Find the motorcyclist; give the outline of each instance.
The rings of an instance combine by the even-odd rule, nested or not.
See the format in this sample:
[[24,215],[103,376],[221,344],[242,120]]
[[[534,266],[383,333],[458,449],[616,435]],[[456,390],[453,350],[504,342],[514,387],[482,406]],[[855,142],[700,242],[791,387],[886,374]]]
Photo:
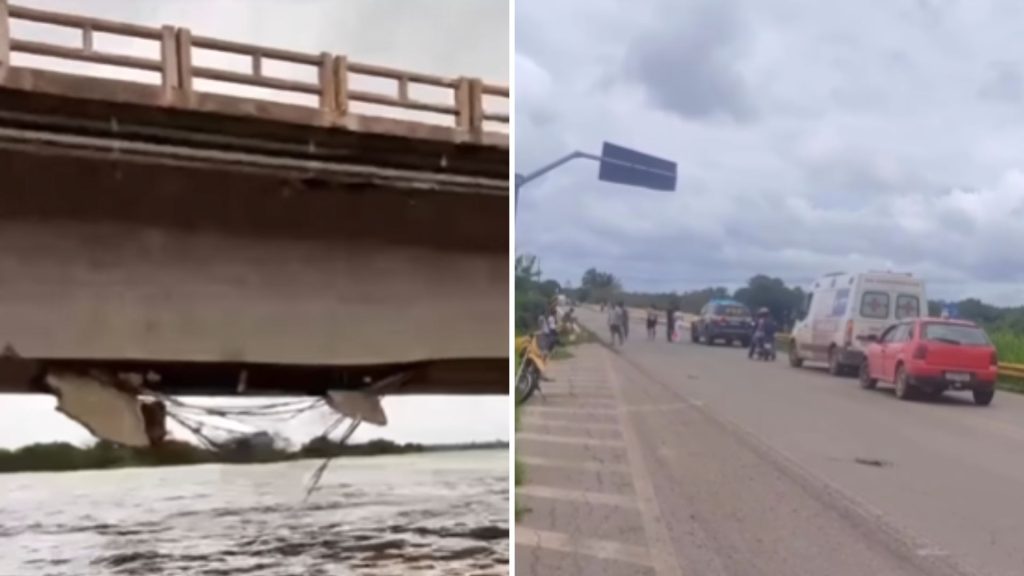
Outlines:
[[777,331],[777,326],[768,309],[762,306],[758,311],[753,334],[748,352],[748,358],[752,358],[756,351],[760,350],[765,342],[773,342]]

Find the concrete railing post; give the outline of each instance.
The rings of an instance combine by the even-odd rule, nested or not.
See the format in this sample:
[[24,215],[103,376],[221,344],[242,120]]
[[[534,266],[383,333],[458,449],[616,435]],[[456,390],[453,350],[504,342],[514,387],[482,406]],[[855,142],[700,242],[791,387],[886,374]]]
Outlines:
[[176,31],[173,26],[162,26],[161,31],[161,50],[163,105],[170,105],[174,103],[175,94],[180,85]]
[[483,106],[483,83],[481,79],[469,79],[469,99],[470,121],[469,128],[475,139],[482,136],[484,111]]
[[319,107],[325,119],[330,119],[334,117],[337,101],[337,92],[333,66],[334,60],[332,55],[323,51],[320,55],[320,63],[318,69],[318,83],[320,88],[319,101]]
[[192,103],[193,97],[192,53],[192,38],[190,30],[186,28],[178,28],[176,36],[177,60],[177,73],[178,87],[183,94],[185,99],[184,104],[189,107]]
[[6,72],[10,65],[10,24],[8,0],[0,0],[0,82],[3,82],[6,76]]
[[333,60],[333,78],[335,99],[334,110],[339,117],[343,117],[347,115],[349,111],[348,84],[348,60],[346,56],[335,56]]
[[470,82],[470,78],[460,77],[457,81],[457,85],[455,91],[455,106],[457,111],[456,118],[456,125],[459,130],[470,131],[472,120],[472,111]]

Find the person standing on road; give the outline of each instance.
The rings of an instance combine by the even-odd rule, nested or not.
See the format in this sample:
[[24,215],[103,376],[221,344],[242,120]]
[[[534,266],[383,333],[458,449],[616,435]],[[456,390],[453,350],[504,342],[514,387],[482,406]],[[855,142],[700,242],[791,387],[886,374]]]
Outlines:
[[612,345],[621,345],[624,341],[623,329],[622,325],[624,316],[621,308],[617,305],[613,305],[608,307],[608,323],[611,335]]
[[674,307],[670,306],[666,312],[667,316],[666,329],[666,337],[668,342],[673,342],[673,334],[675,327],[675,311]]
[[623,301],[619,301],[619,306],[622,316],[622,320],[623,340],[628,339],[629,335],[629,320],[628,311],[625,306]]
[[648,309],[647,318],[647,325],[648,339],[652,341],[656,338],[656,329],[658,321],[657,310],[652,306]]

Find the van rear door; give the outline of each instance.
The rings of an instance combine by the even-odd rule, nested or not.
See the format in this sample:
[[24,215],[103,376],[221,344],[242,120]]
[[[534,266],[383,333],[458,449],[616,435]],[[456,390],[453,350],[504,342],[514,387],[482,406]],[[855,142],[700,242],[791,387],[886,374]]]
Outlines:
[[879,337],[884,330],[893,323],[893,317],[892,310],[896,294],[879,287],[872,287],[859,292],[859,297],[852,303],[853,309],[847,331],[850,343],[857,348],[863,348],[862,338],[869,336]]
[[853,345],[863,349],[863,344],[859,339],[872,335],[879,336],[884,329],[893,323],[919,317],[923,314],[923,306],[926,306],[922,281],[907,276],[897,275],[876,276],[866,275],[859,281],[858,299],[853,303],[852,320],[847,330]]

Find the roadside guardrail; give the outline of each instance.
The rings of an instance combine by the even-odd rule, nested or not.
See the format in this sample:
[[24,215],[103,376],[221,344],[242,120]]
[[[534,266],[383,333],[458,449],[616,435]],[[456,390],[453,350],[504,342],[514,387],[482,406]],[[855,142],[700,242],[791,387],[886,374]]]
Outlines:
[[1006,376],[1014,378],[1024,379],[1024,364],[1000,363],[999,366],[999,372],[1001,376]]

